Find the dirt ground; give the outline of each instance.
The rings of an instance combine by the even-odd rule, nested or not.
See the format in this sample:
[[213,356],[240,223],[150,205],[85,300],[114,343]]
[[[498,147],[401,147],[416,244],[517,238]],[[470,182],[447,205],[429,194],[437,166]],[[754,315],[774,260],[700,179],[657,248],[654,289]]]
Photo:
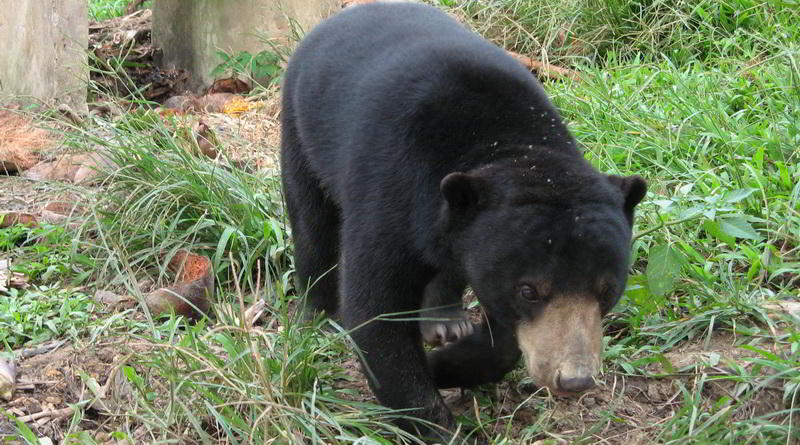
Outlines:
[[[708,376],[721,376],[734,374],[730,364],[752,368],[744,359],[759,355],[738,347],[733,336],[727,333],[717,333],[713,337],[706,348],[702,342],[690,342],[665,356],[680,373],[668,374],[658,365],[651,366],[649,372],[662,375],[658,377],[629,376],[613,372],[606,372],[598,378],[596,388],[574,397],[554,396],[526,381],[522,369],[515,370],[500,383],[473,390],[441,390],[442,395],[456,416],[476,417],[477,407],[480,407],[480,418],[486,422],[482,428],[490,436],[520,437],[525,429],[538,422],[546,425],[546,435],[557,443],[568,443],[578,437],[588,436],[589,443],[629,445],[650,444],[661,424],[670,420],[679,410],[683,401],[682,386],[691,392],[695,381],[704,374]],[[782,388],[777,385],[762,390],[747,404],[747,408],[734,415],[734,419],[747,418],[774,411],[782,406]],[[339,382],[339,387],[354,390],[360,395],[359,401],[375,402],[361,373],[357,359],[351,359],[347,366],[348,381]],[[710,404],[724,396],[736,397],[736,384],[728,380],[706,382],[702,395]],[[709,366],[711,356],[719,359],[715,366]]]

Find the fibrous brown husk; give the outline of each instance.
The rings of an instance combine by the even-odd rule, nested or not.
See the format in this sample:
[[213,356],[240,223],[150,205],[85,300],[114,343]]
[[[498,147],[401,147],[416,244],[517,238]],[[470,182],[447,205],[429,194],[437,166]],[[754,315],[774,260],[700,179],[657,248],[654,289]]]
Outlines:
[[194,254],[186,250],[181,250],[169,261],[168,268],[177,274],[177,284],[166,288],[162,288],[148,294],[146,298],[146,303],[151,312],[158,314],[173,310],[178,314],[194,319],[200,318],[203,314],[207,314],[214,291],[214,276],[210,261],[207,257]]
[[10,111],[0,110],[0,174],[15,174],[32,167],[39,161],[39,153],[42,149],[50,147],[54,142],[46,130],[35,128],[31,120]]
[[[186,250],[180,250],[173,257],[167,265],[168,269],[176,274],[176,284],[164,288],[160,288],[146,295],[145,302],[150,312],[154,315],[173,312],[191,319],[198,319],[207,314],[209,309],[214,290],[214,276],[210,260],[206,257],[194,254]],[[95,293],[95,300],[109,306],[117,306],[127,302],[134,302],[135,298],[128,295],[119,295],[108,291],[100,290]]]
[[230,77],[232,78],[224,78],[215,80],[209,89],[208,94],[224,93],[239,94],[245,94],[250,92],[252,88],[245,82],[237,78]]

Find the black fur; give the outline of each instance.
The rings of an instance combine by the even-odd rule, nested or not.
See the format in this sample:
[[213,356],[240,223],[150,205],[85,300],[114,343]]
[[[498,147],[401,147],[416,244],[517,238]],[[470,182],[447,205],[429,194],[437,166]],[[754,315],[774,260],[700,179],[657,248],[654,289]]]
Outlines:
[[[601,299],[606,311],[615,303],[624,288],[633,208],[644,194],[644,183],[639,177],[610,179],[586,163],[559,115],[532,74],[505,53],[434,8],[416,4],[375,4],[349,8],[317,26],[300,44],[286,70],[283,101],[282,176],[295,246],[296,273],[302,287],[314,282],[308,293],[314,308],[338,313],[347,329],[355,327],[381,314],[420,310],[425,286],[440,273],[442,296],[430,298],[438,303],[458,303],[465,283],[471,284],[490,320],[464,339],[428,354],[423,351],[417,322],[373,321],[352,333],[373,376],[369,382],[380,402],[393,408],[417,408],[412,414],[451,429],[454,421],[436,388],[473,385],[498,380],[517,363],[520,354],[513,329],[518,320],[535,318],[538,306],[519,300],[517,287],[522,279],[544,283],[539,289],[590,291]],[[612,276],[611,291],[598,291],[595,277]]]

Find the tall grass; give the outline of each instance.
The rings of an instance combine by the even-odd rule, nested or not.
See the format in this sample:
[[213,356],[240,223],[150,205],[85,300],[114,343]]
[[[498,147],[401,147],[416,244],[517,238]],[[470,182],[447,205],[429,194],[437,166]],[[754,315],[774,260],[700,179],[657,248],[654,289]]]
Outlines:
[[664,57],[679,65],[721,56],[740,57],[742,48],[757,53],[770,53],[775,42],[796,40],[787,25],[798,19],[797,4],[794,0],[645,0],[641,1],[619,0],[567,0],[558,2],[518,0],[462,0],[442,3],[456,5],[461,15],[481,33],[504,47],[551,62],[568,65],[602,63],[609,57],[620,57],[626,61],[642,57],[652,60]]
[[[278,178],[272,175],[249,173],[228,163],[226,159],[216,163],[200,156],[191,135],[190,122],[174,117],[163,117],[153,111],[132,111],[106,126],[103,138],[87,135],[92,143],[101,144],[115,166],[107,180],[106,193],[85,229],[101,234],[95,241],[100,257],[100,280],[111,283],[120,272],[151,273],[147,265],[158,264],[158,272],[163,273],[172,255],[180,249],[187,248],[211,258],[214,270],[225,283],[232,279],[254,286],[257,263],[268,266],[271,276],[280,276],[290,269],[291,258]],[[235,278],[228,275],[232,260],[239,272]]]

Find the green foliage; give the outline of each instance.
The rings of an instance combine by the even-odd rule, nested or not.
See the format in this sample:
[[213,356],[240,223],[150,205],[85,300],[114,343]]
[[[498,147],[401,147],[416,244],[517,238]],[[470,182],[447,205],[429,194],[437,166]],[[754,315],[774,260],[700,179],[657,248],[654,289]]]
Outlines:
[[72,241],[72,234],[62,227],[46,224],[30,227],[17,224],[0,230],[0,252],[6,255],[13,261],[11,271],[24,274],[29,281],[38,284],[51,284],[61,281],[68,280],[70,284],[79,284],[85,280],[93,268],[92,260],[77,251]]
[[280,79],[282,70],[281,66],[282,58],[277,52],[270,50],[263,50],[255,54],[245,51],[240,51],[233,56],[221,51],[217,51],[217,56],[223,61],[212,70],[211,75],[216,78],[223,77],[234,77],[240,75],[255,79],[266,79],[272,83]]
[[[281,327],[252,328],[241,326],[241,311],[235,315],[221,313],[213,332],[202,324],[187,327],[181,320],[173,320],[152,354],[139,356],[134,366],[125,366],[122,373],[135,390],[133,396],[140,409],[137,416],[156,436],[168,431],[177,437],[185,436],[209,439],[217,435],[259,443],[282,437],[284,443],[348,443],[366,437],[383,444],[412,442],[408,435],[389,422],[400,415],[380,406],[348,400],[348,390],[334,388],[332,383],[349,381],[343,365],[348,356],[345,333],[321,335],[322,321],[300,324],[289,315],[286,297],[278,294],[270,309],[271,325]],[[169,391],[157,391],[154,382],[166,382]],[[140,369],[152,370],[143,374]]]
[[[89,17],[93,20],[98,21],[106,20],[124,15],[129,4],[133,0],[88,0]],[[143,3],[142,7],[146,8],[151,6],[153,0],[149,0]]]
[[7,294],[0,294],[0,343],[15,348],[28,344],[33,344],[66,336],[74,336],[83,331],[88,323],[92,304],[90,297],[80,292],[54,287],[39,286],[25,291],[10,288]]
[[675,279],[680,271],[682,260],[681,256],[676,249],[669,245],[658,245],[650,248],[646,273],[648,282],[649,289],[655,297],[664,297],[667,292],[671,290]]
[[[795,129],[800,119],[800,105],[795,93],[798,68],[790,62],[797,56],[797,47],[779,49],[769,61],[753,67],[746,67],[747,87],[741,84],[743,65],[722,60],[710,67],[696,63],[682,68],[670,63],[620,65],[612,70],[586,68],[581,81],[573,84],[555,83],[549,86],[575,133],[587,149],[587,156],[604,171],[643,174],[650,180],[650,196],[639,210],[638,224],[651,227],[640,232],[634,247],[637,258],[644,254],[648,261],[646,282],[634,280],[636,291],[662,296],[681,286],[679,269],[695,282],[703,295],[714,298],[759,292],[764,288],[778,290],[784,287],[790,270],[798,261],[796,249],[779,253],[781,246],[797,244],[800,224],[796,211],[798,199],[798,135]],[[743,107],[738,99],[744,95],[751,103]],[[635,297],[635,302],[649,298],[645,295]],[[743,268],[747,273],[729,273]]]

